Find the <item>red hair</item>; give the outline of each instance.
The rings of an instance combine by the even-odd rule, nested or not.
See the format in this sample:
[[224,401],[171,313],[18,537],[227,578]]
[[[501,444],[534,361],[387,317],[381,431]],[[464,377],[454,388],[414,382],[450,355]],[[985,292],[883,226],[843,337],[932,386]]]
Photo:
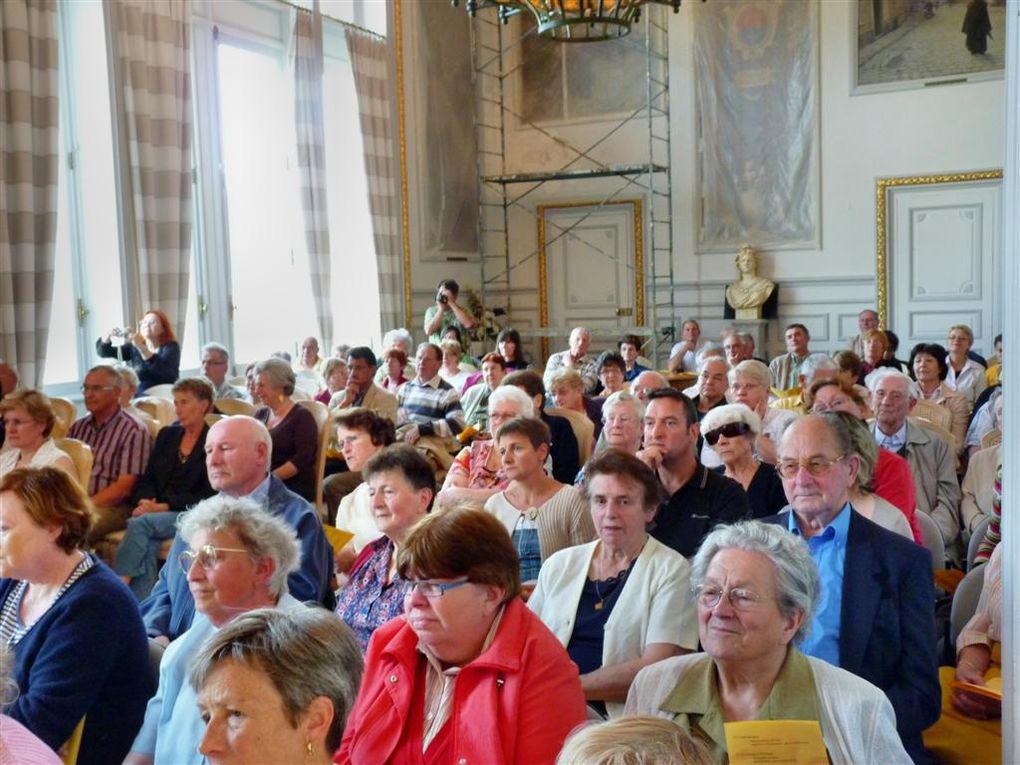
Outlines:
[[162,344],[178,341],[167,314],[161,310],[155,309],[145,311],[142,318],[146,315],[154,315],[159,321],[161,328],[161,334],[160,339]]

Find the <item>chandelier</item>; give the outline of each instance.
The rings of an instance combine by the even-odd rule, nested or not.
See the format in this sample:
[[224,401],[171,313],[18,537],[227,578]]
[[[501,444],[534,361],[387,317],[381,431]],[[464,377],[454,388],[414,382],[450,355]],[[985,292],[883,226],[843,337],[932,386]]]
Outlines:
[[[674,12],[679,12],[682,0],[465,0],[465,8],[471,17],[479,10],[496,8],[499,20],[505,24],[510,17],[524,11],[529,11],[537,23],[538,32],[545,37],[565,42],[592,42],[622,37],[629,33],[631,25],[638,20],[642,6],[653,3],[672,7]],[[459,6],[459,0],[450,0],[454,7]]]

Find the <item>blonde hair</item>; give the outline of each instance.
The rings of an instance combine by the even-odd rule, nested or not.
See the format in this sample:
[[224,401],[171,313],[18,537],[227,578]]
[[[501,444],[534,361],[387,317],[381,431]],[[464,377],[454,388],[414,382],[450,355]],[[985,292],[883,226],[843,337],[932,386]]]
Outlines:
[[647,715],[622,716],[605,723],[590,723],[577,728],[567,740],[556,761],[556,765],[711,765],[714,761],[705,744],[691,736],[683,727],[668,719]]

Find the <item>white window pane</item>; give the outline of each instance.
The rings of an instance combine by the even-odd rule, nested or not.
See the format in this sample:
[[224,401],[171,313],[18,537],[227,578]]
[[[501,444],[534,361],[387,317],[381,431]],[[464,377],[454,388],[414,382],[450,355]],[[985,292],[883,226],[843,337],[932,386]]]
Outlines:
[[44,385],[49,386],[79,380],[76,323],[76,304],[72,283],[72,266],[69,206],[68,201],[68,177],[63,130],[58,140],[59,147],[58,198],[54,272],[54,287],[48,336],[47,355],[44,373]]

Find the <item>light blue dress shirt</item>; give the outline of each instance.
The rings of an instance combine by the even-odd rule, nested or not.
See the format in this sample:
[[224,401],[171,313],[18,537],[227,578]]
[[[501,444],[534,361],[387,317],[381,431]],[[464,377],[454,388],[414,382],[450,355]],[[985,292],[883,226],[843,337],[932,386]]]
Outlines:
[[[841,612],[846,551],[851,510],[848,502],[833,521],[819,533],[806,540],[810,553],[818,568],[821,586],[821,592],[809,634],[799,647],[802,653],[825,661],[836,667],[840,667],[839,639],[841,624]],[[802,536],[796,521],[795,513],[790,511],[787,528],[794,534]]]

